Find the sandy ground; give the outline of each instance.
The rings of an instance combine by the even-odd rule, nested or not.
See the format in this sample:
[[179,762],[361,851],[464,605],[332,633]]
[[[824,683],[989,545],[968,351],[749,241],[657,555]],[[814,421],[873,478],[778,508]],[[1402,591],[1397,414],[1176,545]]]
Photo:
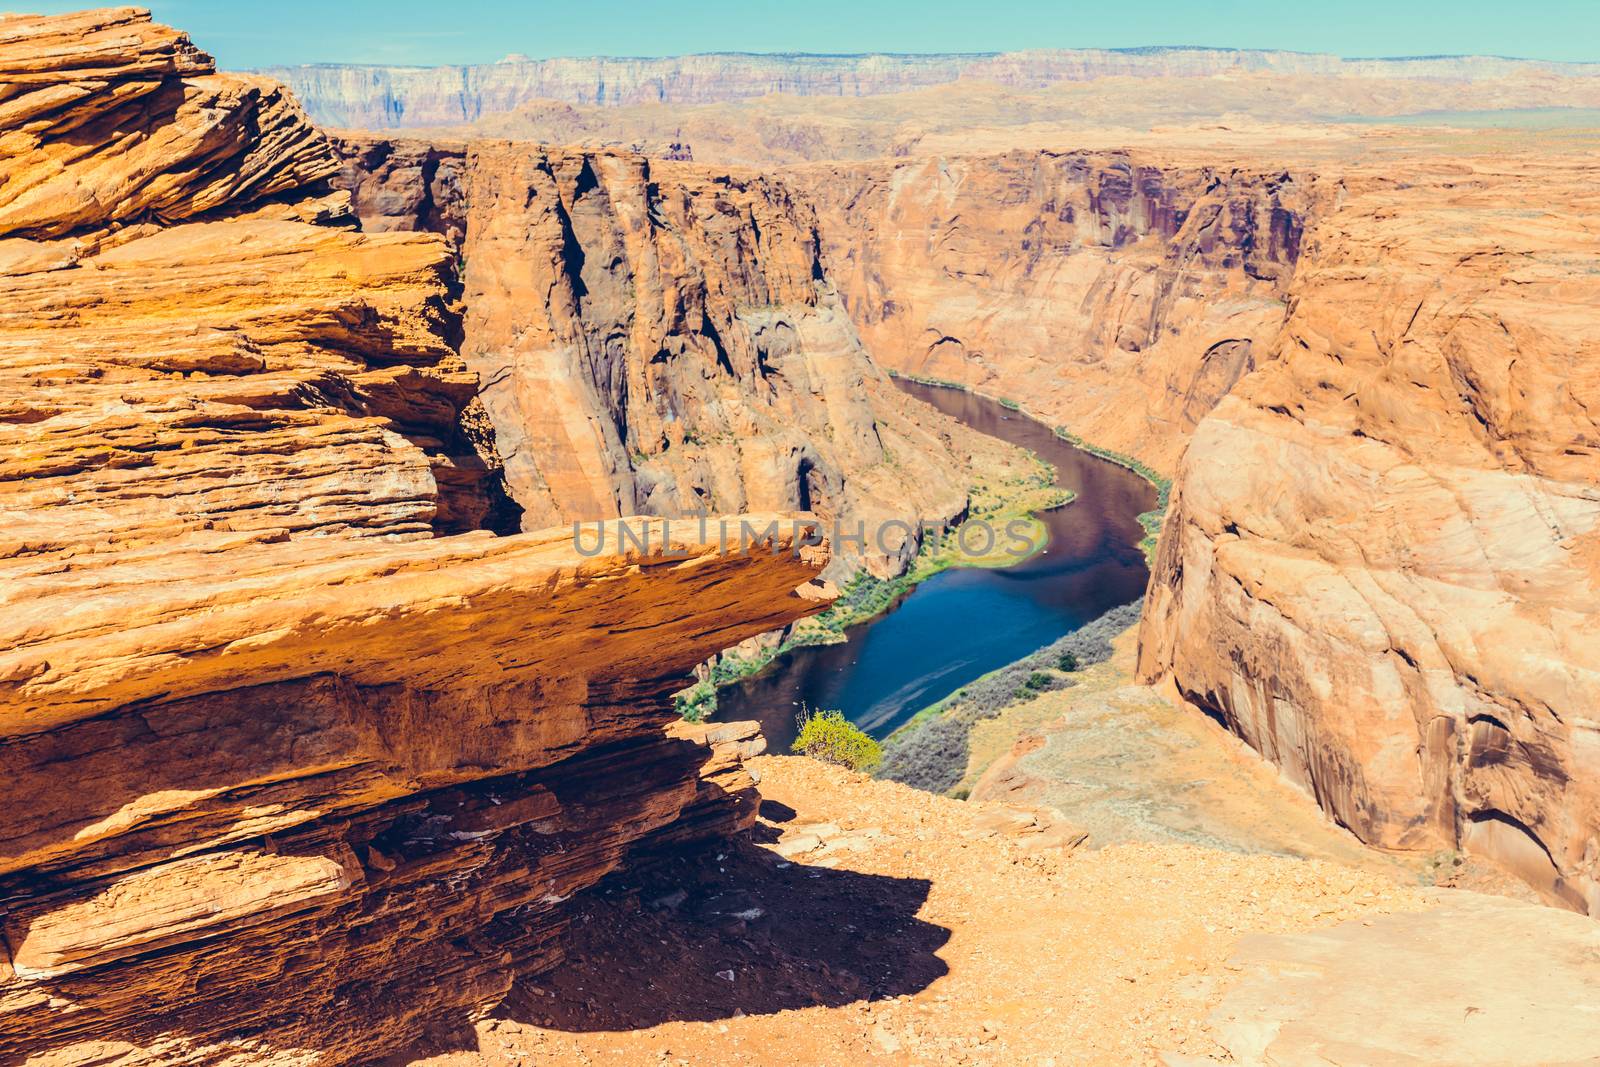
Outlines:
[[554,974],[521,985],[503,1006],[469,1032],[430,1036],[412,1062],[438,1067],[532,1064],[1001,1064],[1058,1065],[1151,1063],[1162,1050],[1206,1058],[1218,1052],[1201,1022],[1235,978],[1224,961],[1243,934],[1293,932],[1427,907],[1430,890],[1326,861],[1231,852],[1178,843],[1135,843],[1069,850],[1014,808],[944,799],[798,757],[756,759],[766,799],[755,841],[692,866],[680,862],[637,883],[615,883],[583,909],[575,926],[571,961]]
[[[974,729],[967,780],[973,800],[948,799],[793,756],[753,759],[765,798],[753,842],[610,882],[578,912],[569,962],[555,973],[522,983],[492,1016],[459,1033],[430,1035],[409,1060],[418,1067],[501,1067],[537,1064],[908,1064],[1048,1065],[1241,1063],[1216,1042],[1252,1048],[1281,1023],[1303,1043],[1361,1041],[1313,1013],[1325,994],[1281,1002],[1270,994],[1289,976],[1322,974],[1320,957],[1301,962],[1293,936],[1319,931],[1353,942],[1345,970],[1388,943],[1420,973],[1499,966],[1473,949],[1508,919],[1476,917],[1488,898],[1434,886],[1457,886],[1531,899],[1531,892],[1501,872],[1470,866],[1460,857],[1394,856],[1367,849],[1225,730],[1155,689],[1132,684],[1133,631],[1117,639],[1115,656],[1076,675],[1078,685],[1016,705]],[[1434,914],[1455,957],[1435,963],[1406,937],[1417,912]],[[1457,1011],[1440,990],[1422,990],[1390,1026],[1404,1040],[1408,1023]],[[1563,914],[1535,908],[1509,915],[1559,936]],[[1388,1000],[1364,973],[1343,982],[1351,995]],[[1248,964],[1251,952],[1288,956],[1278,970]],[[1434,1044],[1456,1035],[1454,1023],[1435,1026]],[[1498,1006],[1507,1019],[1528,1009],[1521,1002]],[[1561,980],[1588,981],[1581,968]]]
[[1170,692],[1133,684],[1137,631],[1132,627],[1113,642],[1113,657],[1074,674],[1075,687],[1043,693],[974,726],[967,773],[961,785],[974,798],[1057,808],[1097,846],[1133,841],[1190,843],[1216,849],[1322,859],[1421,884],[1439,884],[1541,903],[1538,892],[1488,861],[1448,850],[1387,854],[1363,845],[1354,835],[1330,821],[1309,796],[1230,732]]

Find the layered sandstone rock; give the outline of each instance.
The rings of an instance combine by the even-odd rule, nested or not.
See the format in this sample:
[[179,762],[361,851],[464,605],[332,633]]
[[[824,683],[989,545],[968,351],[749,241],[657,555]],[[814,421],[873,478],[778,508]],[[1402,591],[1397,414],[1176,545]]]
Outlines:
[[1026,401],[1031,410],[1096,442],[1170,470],[1194,426],[1249,369],[1283,323],[1285,286],[1300,251],[1302,228],[1315,195],[1307,183],[1281,171],[1220,170],[1201,166],[1165,166],[1157,159],[1118,153],[1034,152],[988,157],[927,159],[799,170],[798,184],[817,204],[830,273],[874,357],[903,372],[955,381],[999,397]]
[[[753,510],[809,510],[828,522],[874,531],[886,520],[949,519],[964,508],[967,478],[952,440],[965,436],[958,426],[903,398],[870,360],[823,267],[813,212],[777,180],[652,160],[630,153],[569,151],[493,141],[463,145],[381,141],[345,141],[343,184],[370,230],[430,230],[445,235],[460,252],[465,315],[461,352],[479,376],[511,494],[523,510],[523,528],[637,513],[673,516]],[[912,545],[897,531],[894,551],[885,553],[870,535],[866,555],[879,570],[894,570]]]
[[219,76],[182,35],[125,8],[79,16],[0,18],[0,272],[7,295],[0,309],[0,782],[0,1060],[36,1063],[371,1063],[431,1026],[455,1027],[504,993],[515,975],[558,961],[567,901],[630,857],[732,834],[754,817],[750,779],[737,760],[753,743],[737,731],[675,728],[667,696],[710,653],[815,610],[816,599],[797,596],[827,561],[812,537],[775,513],[745,519],[771,536],[757,551],[729,551],[693,524],[624,519],[575,544],[569,530],[498,537],[487,528],[514,525],[473,374],[458,355],[452,249],[436,235],[359,233],[345,195],[328,188],[336,157],[282,90],[258,79]]
[[668,694],[707,653],[811,610],[793,591],[822,565],[791,539],[740,557],[656,524],[632,529],[657,550],[578,555],[567,531],[500,538],[487,535],[353,546],[341,538],[170,551],[22,576],[8,568],[4,652],[7,809],[0,846],[0,884],[9,967],[0,983],[0,1050],[43,1063],[73,1063],[115,1052],[123,1063],[258,1062],[363,1063],[434,1025],[454,1026],[502,996],[515,976],[558,963],[565,901],[640,851],[730,835],[754,817],[751,782],[736,760],[747,740],[689,729],[667,736]]
[[4,414],[7,539],[30,550],[100,540],[138,542],[188,529],[347,531],[420,536],[500,524],[498,478],[474,397],[476,382],[450,344],[453,321],[446,307],[449,254],[440,242],[356,233],[345,200],[323,181],[337,168],[326,142],[280,88],[255,79],[194,73],[210,64],[182,35],[126,10],[44,19],[9,18],[0,57],[9,73],[0,180],[0,267],[8,294],[0,315]]
[[246,76],[210,77],[211,61],[176,30],[150,24],[135,8],[121,8],[46,19],[8,15],[0,44],[0,60],[8,74],[0,115],[6,152],[0,165],[0,231],[39,238],[142,221],[178,221],[231,203],[238,205],[299,188],[331,173],[325,144],[294,101],[275,82]]
[[1344,203],[1311,228],[1290,293],[1290,317],[1262,364],[1199,425],[1184,461],[1146,604],[1140,667],[1147,677],[1165,674],[1313,793],[1330,813],[1370,843],[1397,848],[1463,847],[1494,857],[1572,906],[1600,913],[1600,429],[1600,251],[1591,222],[1598,209],[1588,162],[1515,167],[1489,162],[1441,168],[1408,182],[1350,180]]
[[601,57],[534,60],[511,54],[498,63],[430,68],[325,64],[269,68],[261,72],[288,84],[321,122],[346,128],[381,129],[466,123],[538,101],[605,107],[645,104],[687,105],[789,94],[805,97],[863,97],[941,85],[974,83],[1028,89],[1064,83],[1105,79],[1215,78],[1264,73],[1354,81],[1373,79],[1401,83],[1418,80],[1455,85],[1477,79],[1592,77],[1600,66],[1467,56],[1350,60],[1331,55],[1255,50],[1159,47],[1128,49],[1042,49],[1005,53],[897,55],[709,54],[654,58]]

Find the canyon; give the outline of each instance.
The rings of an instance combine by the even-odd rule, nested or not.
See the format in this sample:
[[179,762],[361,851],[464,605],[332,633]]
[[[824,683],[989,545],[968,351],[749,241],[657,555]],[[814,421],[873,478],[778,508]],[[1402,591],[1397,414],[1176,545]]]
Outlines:
[[[0,771],[0,1058],[33,1064],[510,1064],[535,1058],[745,1061],[1276,1063],[1330,1048],[1353,1064],[1429,1042],[1463,1062],[1581,1062],[1600,1042],[1590,1027],[1548,1025],[1524,1045],[1483,1043],[1467,1023],[1482,1011],[1506,1034],[1593,983],[1600,875],[1600,199],[1593,131],[1307,125],[1313,115],[1436,106],[1600,105],[1594,66],[1457,58],[1386,61],[1197,49],[944,56],[511,61],[488,68],[306,68],[228,75],[179,31],[125,9],[0,19],[0,516]],[[1138,621],[1062,695],[976,723],[957,801],[762,751],[754,723],[678,721],[670,699],[701,662],[820,611],[851,577],[894,578],[1011,449],[900,393],[890,373],[954,384],[1023,410],[1171,487]],[[1471,857],[1570,912],[1411,885],[1419,856]],[[1139,765],[1182,802],[1156,818],[1151,797],[1074,800],[1074,789]],[[1192,79],[1254,113],[1163,127]],[[1349,1023],[1414,995],[1410,1034]],[[838,541],[834,530],[901,525],[891,543]],[[1062,117],[1063,106],[1093,97],[1117,122]]]
[[[508,489],[527,529],[641,513],[671,517],[776,510],[812,511],[830,528],[878,531],[888,522],[949,521],[964,511],[971,449],[988,447],[953,421],[903,403],[866,350],[821,263],[816,217],[782,183],[763,176],[725,175],[618,151],[572,152],[514,143],[433,144],[413,141],[345,140],[337,147],[345,163],[337,176],[368,232],[427,231],[444,235],[460,263],[461,357],[478,377]],[[854,553],[881,575],[897,573],[919,541],[896,527]]]
[[1409,159],[1297,160],[1221,168],[1208,151],[1179,147],[1117,155],[1041,152],[798,170],[814,192],[841,292],[868,343],[890,366],[1021,401],[1030,413],[1174,477],[1174,492],[1141,621],[1140,674],[1228,724],[1365,842],[1389,849],[1462,848],[1500,861],[1572,908],[1600,911],[1594,730],[1600,687],[1594,535],[1600,492],[1595,409],[1597,260],[1592,152],[1525,144],[1523,156],[1446,157],[1418,148]]
[[1128,153],[1018,151],[996,156],[930,159],[878,165],[797,167],[798,181],[818,202],[831,270],[869,348],[896,371],[960,384],[990,395],[1026,401],[1030,411],[1089,440],[1169,471],[1199,420],[1250,370],[1283,321],[1286,285],[1298,256],[1312,193],[1290,173],[1177,165]]
[[1285,161],[1281,169],[1222,168],[1195,151],[1003,155],[795,169],[818,203],[831,266],[868,346],[894,368],[1025,401],[1031,413],[1174,476],[1175,490],[1142,621],[1141,676],[1166,681],[1268,757],[1364,841],[1389,849],[1459,848],[1497,860],[1569,907],[1600,912],[1600,815],[1596,815],[1594,725],[1600,686],[1594,535],[1600,502],[1595,455],[1596,322],[1600,250],[1593,238],[1592,154],[1542,149],[1515,160],[1415,153],[1398,179],[1395,160]]

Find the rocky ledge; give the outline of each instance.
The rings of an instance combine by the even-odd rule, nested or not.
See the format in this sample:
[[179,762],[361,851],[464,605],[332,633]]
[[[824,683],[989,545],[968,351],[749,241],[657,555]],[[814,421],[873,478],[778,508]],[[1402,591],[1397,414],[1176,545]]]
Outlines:
[[566,530],[495,535],[518,525],[471,370],[458,354],[452,249],[437,235],[360,233],[347,196],[328,185],[339,161],[286,93],[263,79],[212,74],[210,58],[139,10],[119,9],[55,18],[0,18],[0,269],[8,295],[0,314],[0,782],[0,1059],[38,1064],[371,1063],[428,1027],[457,1025],[500,998],[516,975],[555,964],[573,897],[631,858],[724,837],[755,817],[741,758],[759,744],[739,726],[673,730],[667,694],[712,652],[816,610],[827,552],[777,513],[746,517],[768,535],[759,551],[730,552],[691,525],[617,517],[601,547]]

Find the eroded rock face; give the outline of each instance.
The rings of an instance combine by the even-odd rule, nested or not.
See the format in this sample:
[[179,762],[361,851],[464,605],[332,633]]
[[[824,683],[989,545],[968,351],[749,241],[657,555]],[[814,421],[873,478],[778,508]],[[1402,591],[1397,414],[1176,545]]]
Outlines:
[[[501,997],[514,977],[558,963],[565,901],[640,851],[728,836],[754,818],[753,785],[736,760],[745,739],[682,727],[668,736],[669,693],[710,651],[787,622],[817,606],[793,594],[824,562],[785,538],[775,554],[726,555],[715,543],[673,538],[674,559],[614,552],[584,559],[559,530],[548,535],[477,536],[367,545],[356,552],[341,538],[183,552],[20,580],[8,569],[4,664],[7,804],[0,858],[9,972],[0,985],[0,1050],[75,1063],[109,1041],[132,1063],[288,1062],[363,1063],[435,1024],[454,1025]],[[663,545],[661,522],[634,532]]]
[[570,530],[496,537],[491,529],[516,525],[472,372],[458,355],[452,248],[433,234],[361,234],[344,195],[326,184],[339,162],[283,91],[258,79],[219,76],[182,35],[122,9],[76,16],[0,18],[0,395],[0,1046],[0,1059],[43,1064],[372,1063],[431,1026],[456,1026],[501,996],[515,976],[559,960],[566,902],[630,857],[734,834],[754,817],[750,780],[737,759],[753,742],[737,729],[672,729],[668,696],[707,655],[820,607],[812,581],[828,557],[781,514],[745,517],[774,537],[757,552],[729,552],[690,523],[613,521],[605,542],[574,544]]
[[455,320],[446,306],[449,253],[440,241],[357,233],[345,198],[325,185],[337,166],[326,142],[279,87],[256,79],[208,74],[209,60],[177,32],[142,20],[129,9],[40,20],[8,18],[0,58],[18,92],[6,100],[0,173],[0,269],[8,294],[0,315],[5,495],[6,537],[31,552],[100,541],[136,543],[180,532],[266,529],[418,536],[505,524],[503,498],[475,393],[477,383],[450,344]]
[[[869,358],[823,267],[813,212],[776,179],[736,175],[614,151],[568,151],[500,141],[459,145],[369,140],[343,142],[346,166],[340,178],[369,229],[441,232],[460,252],[465,313],[461,354],[479,375],[511,494],[523,510],[523,528],[637,513],[671,516],[756,510],[803,510],[873,531],[885,520],[949,519],[965,506],[966,477],[949,441],[964,431],[900,395]],[[879,570],[894,570],[914,542],[886,555],[871,538],[865,554]]]
[[1146,604],[1140,666],[1147,678],[1164,673],[1312,792],[1329,812],[1369,843],[1396,848],[1464,847],[1496,858],[1572,906],[1600,914],[1600,430],[1600,247],[1589,224],[1600,205],[1580,163],[1513,170],[1481,165],[1411,183],[1351,182],[1348,200],[1311,229],[1290,294],[1290,315],[1270,354],[1197,428],[1184,461]]
[[1123,154],[1018,152],[1003,155],[799,169],[796,182],[817,202],[828,267],[874,358],[899,371],[949,380],[1013,400],[1103,446],[1136,455],[1160,469],[1171,469],[1193,427],[1254,363],[1284,321],[1284,287],[1294,267],[1313,193],[1290,174],[1169,166]]

